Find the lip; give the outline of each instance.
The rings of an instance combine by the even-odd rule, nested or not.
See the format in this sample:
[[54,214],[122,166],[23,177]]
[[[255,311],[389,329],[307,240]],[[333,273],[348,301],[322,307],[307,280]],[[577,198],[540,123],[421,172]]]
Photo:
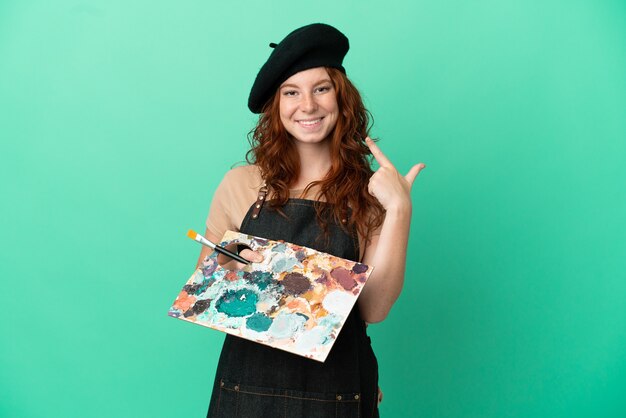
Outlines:
[[[318,127],[321,123],[324,118],[325,117],[321,117],[317,118],[309,119],[304,119],[296,120],[296,123],[300,126],[306,129],[312,129]],[[314,121],[318,121],[314,123],[310,123]]]
[[320,117],[305,119],[297,119],[296,121],[300,122],[304,121],[302,122],[308,122],[320,119],[322,119],[325,117],[321,116]]

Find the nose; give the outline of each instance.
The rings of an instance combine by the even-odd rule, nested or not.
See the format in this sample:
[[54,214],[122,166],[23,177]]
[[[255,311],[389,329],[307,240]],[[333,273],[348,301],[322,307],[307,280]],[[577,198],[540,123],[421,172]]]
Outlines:
[[304,112],[309,113],[314,112],[317,108],[317,103],[313,94],[310,93],[302,95],[302,99],[300,105],[300,109]]

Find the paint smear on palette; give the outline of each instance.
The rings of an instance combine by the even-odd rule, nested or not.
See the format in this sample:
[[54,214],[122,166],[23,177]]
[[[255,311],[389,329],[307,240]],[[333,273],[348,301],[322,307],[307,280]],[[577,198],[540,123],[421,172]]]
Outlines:
[[241,270],[226,270],[217,263],[217,253],[210,254],[184,285],[168,314],[173,317],[208,327],[322,362],[326,359],[373,268],[369,266],[304,247],[280,241],[273,241],[227,230],[220,245],[226,246],[235,242],[244,244],[264,255],[263,263],[252,263]]

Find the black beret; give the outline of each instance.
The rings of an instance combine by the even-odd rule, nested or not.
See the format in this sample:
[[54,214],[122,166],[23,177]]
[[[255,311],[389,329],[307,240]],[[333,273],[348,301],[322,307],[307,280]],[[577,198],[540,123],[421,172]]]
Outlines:
[[264,105],[273,95],[278,87],[287,79],[298,72],[312,68],[324,66],[336,68],[345,73],[345,69],[342,65],[343,60],[349,48],[348,38],[335,28],[327,24],[315,23],[297,29],[290,33],[278,44],[270,43],[270,47],[275,48],[257,75],[251,90],[248,101],[248,107],[254,113],[261,113]]

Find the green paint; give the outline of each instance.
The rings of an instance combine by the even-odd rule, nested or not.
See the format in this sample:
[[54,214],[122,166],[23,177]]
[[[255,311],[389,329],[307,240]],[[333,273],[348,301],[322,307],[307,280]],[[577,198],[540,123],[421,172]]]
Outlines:
[[256,304],[258,300],[258,296],[254,291],[247,289],[241,289],[236,291],[230,290],[225,293],[216,303],[216,310],[232,317],[241,317],[249,315],[256,311]]
[[268,330],[272,323],[272,319],[261,313],[256,313],[248,318],[246,322],[246,326],[250,329],[258,332],[262,332]]
[[268,286],[274,282],[273,275],[269,272],[259,271],[255,271],[251,273],[251,281],[261,290],[265,290]]

